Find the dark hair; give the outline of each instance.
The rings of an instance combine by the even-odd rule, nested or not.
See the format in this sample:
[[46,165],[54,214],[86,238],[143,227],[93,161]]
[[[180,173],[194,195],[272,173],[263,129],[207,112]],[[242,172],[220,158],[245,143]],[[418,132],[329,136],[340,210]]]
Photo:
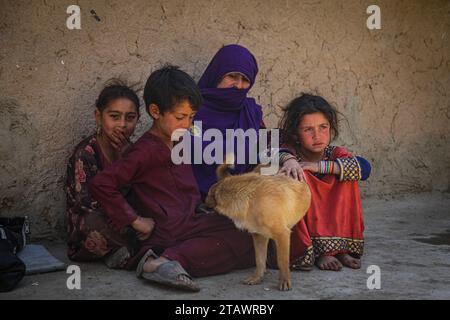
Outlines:
[[332,137],[331,138],[332,140],[338,136],[337,114],[340,113],[322,97],[303,93],[301,96],[294,99],[283,109],[284,113],[280,121],[279,126],[281,133],[281,142],[293,146],[296,142],[296,134],[299,123],[304,115],[320,112],[326,117],[330,124]]
[[101,92],[96,102],[96,108],[101,112],[107,107],[110,102],[120,98],[126,98],[133,102],[136,108],[136,111],[139,117],[140,113],[139,107],[140,105],[139,99],[135,91],[125,84],[122,80],[117,79],[113,79],[108,81],[106,85]]
[[147,111],[149,113],[148,105],[153,104],[157,105],[161,114],[163,114],[168,111],[177,103],[184,100],[188,100],[194,111],[198,109],[202,103],[202,97],[199,89],[196,83],[188,74],[181,70],[176,66],[166,65],[165,66],[153,72],[149,77],[145,85],[143,99],[144,99]]

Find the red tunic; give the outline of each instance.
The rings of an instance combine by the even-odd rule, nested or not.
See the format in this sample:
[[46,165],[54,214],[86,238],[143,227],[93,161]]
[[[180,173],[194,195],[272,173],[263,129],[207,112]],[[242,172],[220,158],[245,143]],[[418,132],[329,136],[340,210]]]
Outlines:
[[[195,209],[200,202],[200,195],[190,164],[175,165],[171,162],[171,150],[155,135],[146,132],[127,152],[123,157],[94,177],[90,183],[90,190],[117,229],[132,223],[139,215],[155,219],[155,227],[150,238],[142,242],[142,250],[130,264],[133,268],[147,249],[152,248],[169,259],[176,260],[193,276],[203,276],[224,273],[236,268],[246,268],[254,265],[254,255],[251,236],[247,233],[237,230],[231,220],[223,216],[212,214],[196,214]],[[132,206],[127,202],[119,190],[130,185],[132,196]]]
[[[326,175],[320,178],[305,170],[305,177],[311,191],[312,198],[310,207],[306,215],[293,230],[291,246],[291,259],[302,256],[307,249],[313,247],[315,256],[326,255],[335,255],[339,253],[348,253],[356,257],[360,257],[363,253],[364,238],[363,235],[364,227],[359,186],[357,181],[339,181],[337,175]],[[345,148],[339,147],[335,147],[329,160],[334,160],[340,158],[353,157]]]

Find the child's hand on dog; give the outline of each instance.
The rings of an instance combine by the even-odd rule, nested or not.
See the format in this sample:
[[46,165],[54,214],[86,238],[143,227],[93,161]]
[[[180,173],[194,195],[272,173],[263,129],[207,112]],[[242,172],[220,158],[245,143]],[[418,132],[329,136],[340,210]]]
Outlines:
[[282,167],[278,173],[278,175],[286,175],[300,181],[304,181],[305,179],[302,167],[299,162],[295,159],[290,159],[284,162]]

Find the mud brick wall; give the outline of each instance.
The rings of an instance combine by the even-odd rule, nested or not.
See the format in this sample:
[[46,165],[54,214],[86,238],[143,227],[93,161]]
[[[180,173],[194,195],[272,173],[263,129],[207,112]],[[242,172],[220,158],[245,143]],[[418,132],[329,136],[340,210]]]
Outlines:
[[[64,235],[65,196],[63,191],[67,158],[75,145],[84,137],[94,131],[94,102],[105,81],[118,76],[142,85],[150,72],[165,62],[177,64],[198,79],[212,56],[224,44],[237,43],[247,46],[257,58],[261,69],[251,93],[264,108],[265,120],[269,127],[275,127],[280,116],[281,107],[301,92],[319,93],[335,104],[347,119],[340,122],[341,135],[337,142],[370,160],[374,166],[370,181],[361,184],[363,195],[386,198],[409,193],[450,191],[450,2],[445,0],[400,1],[332,0],[239,1],[183,0],[84,1],[12,1],[0,0],[0,215],[26,215],[30,216],[34,238],[55,238]],[[70,30],[66,27],[67,7],[73,4],[81,7],[81,30]],[[381,30],[369,30],[366,26],[367,6],[377,4],[381,10]],[[149,118],[144,115],[141,120],[137,136],[149,127]],[[101,17],[99,22],[90,14],[91,8]]]

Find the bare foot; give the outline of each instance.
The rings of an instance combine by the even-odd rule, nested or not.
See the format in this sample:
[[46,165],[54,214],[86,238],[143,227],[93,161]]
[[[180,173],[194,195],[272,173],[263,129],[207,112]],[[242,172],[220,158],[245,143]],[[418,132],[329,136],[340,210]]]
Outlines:
[[339,254],[335,257],[345,266],[353,269],[357,269],[361,268],[361,260],[357,258],[354,258],[348,254]]
[[[146,272],[151,273],[155,271],[160,265],[166,262],[171,261],[166,258],[161,256],[161,257],[155,259],[151,257],[148,258],[143,267],[143,271]],[[176,279],[181,282],[183,282],[188,285],[191,285],[195,283],[188,277],[185,275],[181,274],[179,275],[178,275]]]
[[320,270],[328,270],[337,271],[341,270],[343,266],[340,261],[333,256],[327,256],[321,255],[316,262],[316,264]]
[[160,257],[156,258],[148,257],[143,267],[143,271],[146,272],[150,273],[153,272],[162,264],[169,261],[168,259],[164,257]]

